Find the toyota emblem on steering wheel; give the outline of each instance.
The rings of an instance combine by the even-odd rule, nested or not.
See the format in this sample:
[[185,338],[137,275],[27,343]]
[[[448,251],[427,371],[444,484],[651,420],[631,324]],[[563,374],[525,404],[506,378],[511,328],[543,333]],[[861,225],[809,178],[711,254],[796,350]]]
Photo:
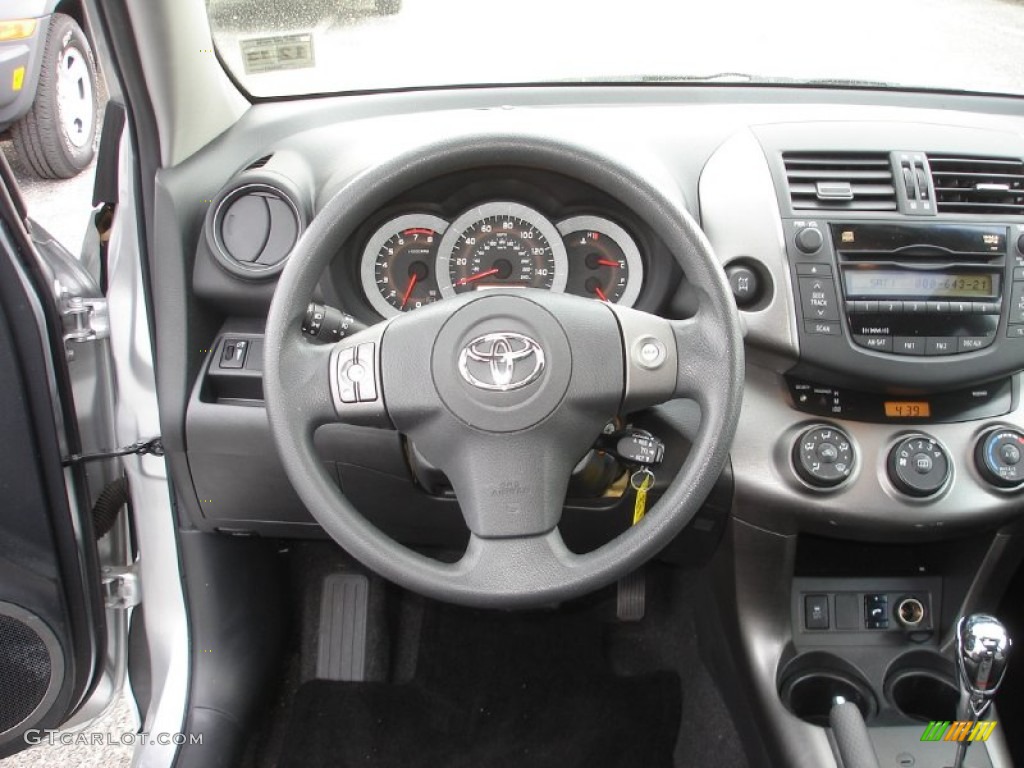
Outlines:
[[536,380],[541,374],[545,365],[544,351],[536,341],[523,334],[511,332],[496,332],[480,336],[472,340],[461,350],[458,362],[459,371],[464,380],[473,386],[486,391],[510,391],[519,389]]

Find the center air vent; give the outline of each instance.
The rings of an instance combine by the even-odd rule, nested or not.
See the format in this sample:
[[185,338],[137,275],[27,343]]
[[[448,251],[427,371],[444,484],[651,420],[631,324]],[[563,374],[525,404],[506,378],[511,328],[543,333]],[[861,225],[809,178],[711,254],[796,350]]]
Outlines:
[[267,277],[279,272],[297,241],[303,225],[297,205],[283,190],[266,183],[247,183],[236,187],[223,196],[217,205],[210,225],[215,255],[222,266],[238,276],[253,278]]
[[889,155],[880,153],[785,152],[783,156],[792,207],[796,211],[806,210],[819,211],[897,211],[897,201]]
[[1024,215],[1024,162],[1014,158],[993,158],[938,155],[928,155],[932,175],[938,213]]

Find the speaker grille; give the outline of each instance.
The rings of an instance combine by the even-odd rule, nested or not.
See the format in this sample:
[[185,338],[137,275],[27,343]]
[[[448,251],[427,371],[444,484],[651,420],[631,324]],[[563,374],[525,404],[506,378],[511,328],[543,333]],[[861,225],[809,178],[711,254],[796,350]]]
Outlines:
[[12,616],[0,615],[0,733],[10,730],[28,718],[45,697],[50,686],[52,674],[51,655],[45,641],[29,625]]

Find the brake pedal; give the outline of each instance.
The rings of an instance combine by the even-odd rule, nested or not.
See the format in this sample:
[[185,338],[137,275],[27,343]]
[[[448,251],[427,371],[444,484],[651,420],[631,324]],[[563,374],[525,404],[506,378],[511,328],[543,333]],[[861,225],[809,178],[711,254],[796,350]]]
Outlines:
[[337,681],[364,681],[366,677],[367,633],[369,597],[369,579],[362,574],[336,573],[327,576],[323,581],[317,647],[316,678]]
[[641,568],[620,579],[617,584],[617,617],[619,621],[628,622],[636,622],[641,620],[645,617],[646,595],[646,577],[645,570]]

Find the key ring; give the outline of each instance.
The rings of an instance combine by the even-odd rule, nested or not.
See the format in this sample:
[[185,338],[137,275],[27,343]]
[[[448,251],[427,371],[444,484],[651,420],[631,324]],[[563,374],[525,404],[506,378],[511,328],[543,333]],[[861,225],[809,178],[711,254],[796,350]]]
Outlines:
[[645,467],[633,473],[630,479],[630,484],[633,489],[638,492],[647,490],[653,485],[655,477],[653,472],[648,468]]

